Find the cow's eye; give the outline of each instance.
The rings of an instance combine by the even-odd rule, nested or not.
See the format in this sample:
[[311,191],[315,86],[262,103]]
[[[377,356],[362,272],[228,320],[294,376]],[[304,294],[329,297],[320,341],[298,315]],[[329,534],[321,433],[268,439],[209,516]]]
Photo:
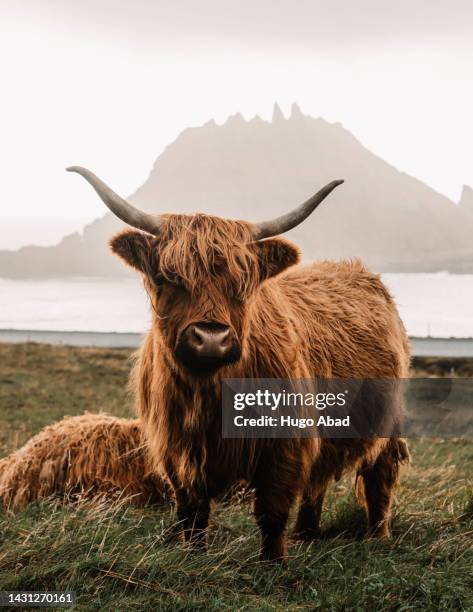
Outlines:
[[166,279],[166,281],[174,287],[176,288],[180,288],[184,289],[185,287],[184,283],[182,279],[182,278],[177,275],[172,275],[172,276]]
[[173,276],[172,278],[165,278],[162,283],[161,287],[167,287],[170,292],[177,297],[184,295],[188,293],[186,286],[184,282],[181,278],[177,276]]
[[153,282],[156,287],[157,288],[161,287],[163,284],[165,280],[162,274],[160,273],[155,273],[153,276]]
[[170,285],[173,286],[183,286],[183,281],[177,274],[168,272],[164,274],[160,272],[156,272],[153,277],[154,282],[156,286]]

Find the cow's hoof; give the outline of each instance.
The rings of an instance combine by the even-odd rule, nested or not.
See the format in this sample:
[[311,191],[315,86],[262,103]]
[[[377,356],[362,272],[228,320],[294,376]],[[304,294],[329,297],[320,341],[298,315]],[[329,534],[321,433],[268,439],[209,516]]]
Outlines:
[[295,529],[292,535],[292,539],[299,541],[306,542],[312,542],[320,539],[321,535],[321,530],[317,528],[305,528],[303,529]]
[[372,539],[387,540],[391,539],[391,533],[389,527],[386,525],[382,525],[380,526],[376,526],[369,529],[368,530],[365,537],[368,539]]
[[286,544],[278,543],[274,543],[276,544],[266,546],[261,549],[260,556],[260,561],[268,562],[284,566],[287,565],[287,549]]

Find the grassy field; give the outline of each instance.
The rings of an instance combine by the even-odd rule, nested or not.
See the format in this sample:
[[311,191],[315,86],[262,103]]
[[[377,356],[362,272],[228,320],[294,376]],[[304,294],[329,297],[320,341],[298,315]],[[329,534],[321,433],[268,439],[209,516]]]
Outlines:
[[[384,542],[362,539],[365,521],[354,500],[352,479],[344,479],[332,488],[327,500],[323,519],[324,537],[312,545],[292,543],[288,568],[284,570],[257,562],[258,536],[247,498],[232,505],[217,505],[210,532],[210,551],[206,554],[189,551],[176,539],[174,510],[168,507],[142,509],[111,504],[92,506],[84,502],[64,507],[53,501],[34,504],[15,516],[0,513],[0,590],[71,590],[77,592],[80,610],[119,610],[186,609],[205,610],[433,610],[473,610],[473,509],[471,498],[473,471],[473,445],[469,440],[411,440],[412,464],[404,475],[394,513],[392,541]],[[119,415],[132,415],[132,402],[126,391],[129,351],[69,348],[40,345],[0,345],[0,457],[9,453],[46,425],[66,415],[103,411]],[[438,360],[416,360],[416,371],[431,374],[451,373],[471,375],[471,362],[438,365]]]

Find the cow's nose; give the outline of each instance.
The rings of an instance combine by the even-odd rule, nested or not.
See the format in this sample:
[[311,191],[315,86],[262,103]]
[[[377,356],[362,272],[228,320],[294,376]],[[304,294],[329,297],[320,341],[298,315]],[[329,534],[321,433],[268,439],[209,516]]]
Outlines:
[[187,344],[196,357],[200,357],[206,359],[222,359],[231,351],[233,344],[233,335],[229,327],[218,323],[197,323],[189,326],[186,331],[186,336]]
[[241,353],[239,342],[234,331],[228,326],[215,322],[197,322],[189,325],[181,335],[176,348],[176,357],[190,370],[200,375],[206,375],[225,365],[233,364],[240,359]]

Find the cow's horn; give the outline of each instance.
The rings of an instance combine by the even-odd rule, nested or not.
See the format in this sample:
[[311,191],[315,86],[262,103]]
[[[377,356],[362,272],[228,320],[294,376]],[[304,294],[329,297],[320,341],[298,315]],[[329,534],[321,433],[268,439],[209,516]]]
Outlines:
[[258,240],[281,234],[295,227],[305,220],[315,209],[336,187],[344,182],[343,180],[335,180],[328,184],[320,190],[313,196],[305,202],[296,208],[286,214],[271,220],[259,223],[253,225],[253,235],[255,240]]
[[129,225],[154,235],[158,235],[160,228],[160,219],[159,215],[154,215],[141,211],[130,204],[118,195],[93,173],[84,167],[76,166],[67,167],[67,171],[79,173],[82,176],[89,182],[106,205],[116,216]]

